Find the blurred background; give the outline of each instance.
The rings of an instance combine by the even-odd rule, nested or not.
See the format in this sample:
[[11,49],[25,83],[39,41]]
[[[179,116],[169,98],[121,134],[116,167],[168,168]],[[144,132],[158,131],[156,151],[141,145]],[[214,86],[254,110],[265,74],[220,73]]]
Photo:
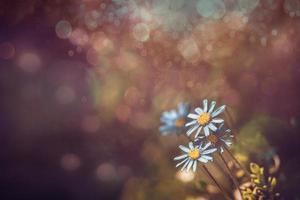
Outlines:
[[162,112],[176,107],[179,102],[189,102],[192,107],[201,106],[202,99],[217,100],[219,105],[226,104],[232,115],[236,137],[232,150],[239,160],[246,165],[251,161],[270,167],[278,180],[278,189],[283,199],[299,199],[300,167],[299,147],[300,73],[300,0],[78,0],[0,0],[0,7],[0,171],[0,199],[64,199],[87,200],[99,199],[144,200],[152,199],[173,200],[190,200],[223,199],[214,187],[200,175],[178,172],[172,158],[179,154],[178,145],[187,143],[186,137],[175,135],[161,136],[158,130],[160,123],[159,119]]

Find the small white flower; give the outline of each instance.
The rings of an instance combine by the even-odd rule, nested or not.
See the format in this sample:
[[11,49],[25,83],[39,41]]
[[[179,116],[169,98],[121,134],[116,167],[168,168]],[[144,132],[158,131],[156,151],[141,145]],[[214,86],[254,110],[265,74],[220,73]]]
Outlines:
[[196,113],[189,113],[187,117],[193,119],[185,125],[186,127],[191,126],[188,130],[186,134],[189,136],[195,131],[196,131],[195,138],[197,138],[203,128],[204,132],[204,135],[207,136],[210,134],[211,129],[214,133],[217,129],[218,128],[214,125],[217,124],[222,123],[225,121],[224,120],[220,118],[216,118],[216,115],[217,116],[225,110],[225,105],[223,105],[218,108],[214,110],[216,104],[215,100],[211,102],[210,106],[208,106],[208,100],[207,99],[203,100],[203,108],[197,107],[195,110]]
[[189,171],[192,167],[193,172],[197,171],[196,170],[198,161],[204,163],[206,163],[213,160],[213,157],[209,155],[217,150],[216,148],[208,149],[207,149],[210,145],[209,143],[205,145],[204,145],[201,143],[200,145],[194,146],[192,142],[190,142],[188,147],[181,145],[178,147],[185,153],[181,155],[174,158],[174,160],[182,160],[175,166],[178,167],[183,164],[183,167],[181,168],[182,172],[184,170]]
[[232,138],[235,137],[231,134],[231,130],[229,129],[224,128],[224,124],[222,123],[218,128],[216,132],[211,134],[207,136],[202,136],[198,137],[195,141],[196,144],[199,140],[199,142],[203,142],[210,143],[213,147],[217,148],[220,153],[223,153],[224,151],[224,147],[229,147],[232,143]]
[[185,125],[187,119],[187,115],[189,111],[189,105],[186,103],[179,103],[178,106],[177,110],[175,109],[168,111],[163,112],[163,113],[160,119],[163,125],[162,126],[161,125],[159,129],[162,135],[167,135],[171,133],[173,133],[180,134],[186,132],[184,124]]

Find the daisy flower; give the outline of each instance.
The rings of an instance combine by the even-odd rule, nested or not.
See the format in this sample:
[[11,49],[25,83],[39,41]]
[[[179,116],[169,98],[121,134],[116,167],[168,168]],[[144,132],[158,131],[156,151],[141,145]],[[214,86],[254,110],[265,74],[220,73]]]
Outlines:
[[185,129],[184,124],[185,124],[187,119],[187,115],[189,111],[189,107],[187,103],[180,103],[179,105],[178,103],[178,108],[176,111],[175,109],[168,111],[163,112],[161,117],[160,120],[163,124],[159,129],[162,135],[167,135],[174,132],[177,134],[179,134],[185,131]]
[[217,129],[218,128],[214,125],[217,124],[222,123],[225,121],[224,120],[220,118],[216,118],[217,116],[225,110],[225,105],[223,105],[218,108],[214,110],[216,104],[215,100],[211,102],[210,106],[208,106],[208,100],[207,99],[203,100],[203,108],[197,107],[195,110],[196,113],[189,113],[187,117],[193,119],[184,126],[188,127],[190,126],[186,134],[189,136],[195,131],[196,131],[195,137],[197,138],[203,128],[205,136],[209,136],[211,129],[214,133]]
[[201,136],[196,139],[195,142],[201,141],[202,143],[203,139],[206,143],[210,143],[213,147],[217,148],[220,153],[223,153],[224,151],[224,147],[228,147],[232,144],[232,140],[233,136],[231,133],[231,130],[229,129],[224,128],[224,123],[222,123],[215,132],[210,134],[207,136]]
[[214,148],[210,149],[207,148],[211,145],[209,144],[204,145],[201,143],[200,145],[194,146],[194,145],[191,141],[188,146],[188,147],[181,145],[178,147],[185,153],[181,155],[174,158],[175,161],[182,160],[175,166],[178,167],[183,164],[183,167],[181,168],[182,172],[184,170],[189,171],[192,167],[193,172],[195,172],[197,167],[197,163],[199,162],[206,163],[213,160],[213,158],[210,154],[216,151],[218,149]]

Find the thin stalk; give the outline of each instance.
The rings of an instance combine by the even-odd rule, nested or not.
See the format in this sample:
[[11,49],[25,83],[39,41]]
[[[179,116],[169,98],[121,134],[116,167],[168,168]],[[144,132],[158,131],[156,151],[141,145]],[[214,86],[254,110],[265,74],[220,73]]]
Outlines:
[[222,174],[226,174],[226,172],[219,162],[218,163],[219,159],[217,161],[217,158],[214,158],[214,162],[218,168],[222,173]]
[[227,164],[227,163],[224,158],[222,154],[219,152],[219,155],[224,164],[225,165],[229,175],[233,182],[235,186],[238,190],[240,194],[241,198],[242,197],[242,193],[240,189],[239,184],[236,178],[235,178]]
[[231,152],[225,145],[224,147],[227,152],[232,158],[246,174],[246,175],[250,177],[250,174],[248,170],[239,162]]
[[233,120],[234,122],[233,118],[227,108],[225,112],[225,113],[228,119],[229,126],[233,127]]
[[228,118],[228,125],[230,126],[228,126],[232,131],[233,135],[237,136],[235,135],[237,135],[237,131],[234,127],[234,125],[233,127],[234,122],[233,118],[229,111],[226,109],[225,113],[226,117],[227,120]]
[[223,195],[227,200],[231,200],[231,199],[225,191],[221,186],[216,180],[206,167],[204,164],[203,167],[204,170],[210,178],[211,179],[212,179],[215,184],[219,189]]

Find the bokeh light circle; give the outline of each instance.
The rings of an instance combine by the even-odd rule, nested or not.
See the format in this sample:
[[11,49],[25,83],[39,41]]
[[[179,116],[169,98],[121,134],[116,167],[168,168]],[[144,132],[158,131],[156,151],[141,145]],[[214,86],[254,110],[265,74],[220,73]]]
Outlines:
[[57,36],[61,39],[66,39],[70,37],[72,32],[72,27],[70,23],[68,21],[64,20],[60,20],[56,25],[55,29]]
[[18,62],[18,66],[23,70],[26,72],[33,73],[39,70],[41,66],[41,61],[40,57],[36,54],[35,53],[31,53],[27,52],[29,53],[23,53],[20,57]]
[[66,153],[68,154],[64,154],[61,158],[60,163],[62,168],[68,171],[73,171],[79,168],[81,164],[81,160],[80,160],[79,156],[75,155],[77,154],[70,153]]
[[148,40],[150,36],[150,30],[147,24],[143,23],[140,23],[136,24],[133,28],[133,35],[136,40],[142,42],[144,42]]
[[196,7],[199,15],[206,18],[218,19],[222,18],[225,14],[226,12],[226,8],[224,2],[221,0],[198,0]]

